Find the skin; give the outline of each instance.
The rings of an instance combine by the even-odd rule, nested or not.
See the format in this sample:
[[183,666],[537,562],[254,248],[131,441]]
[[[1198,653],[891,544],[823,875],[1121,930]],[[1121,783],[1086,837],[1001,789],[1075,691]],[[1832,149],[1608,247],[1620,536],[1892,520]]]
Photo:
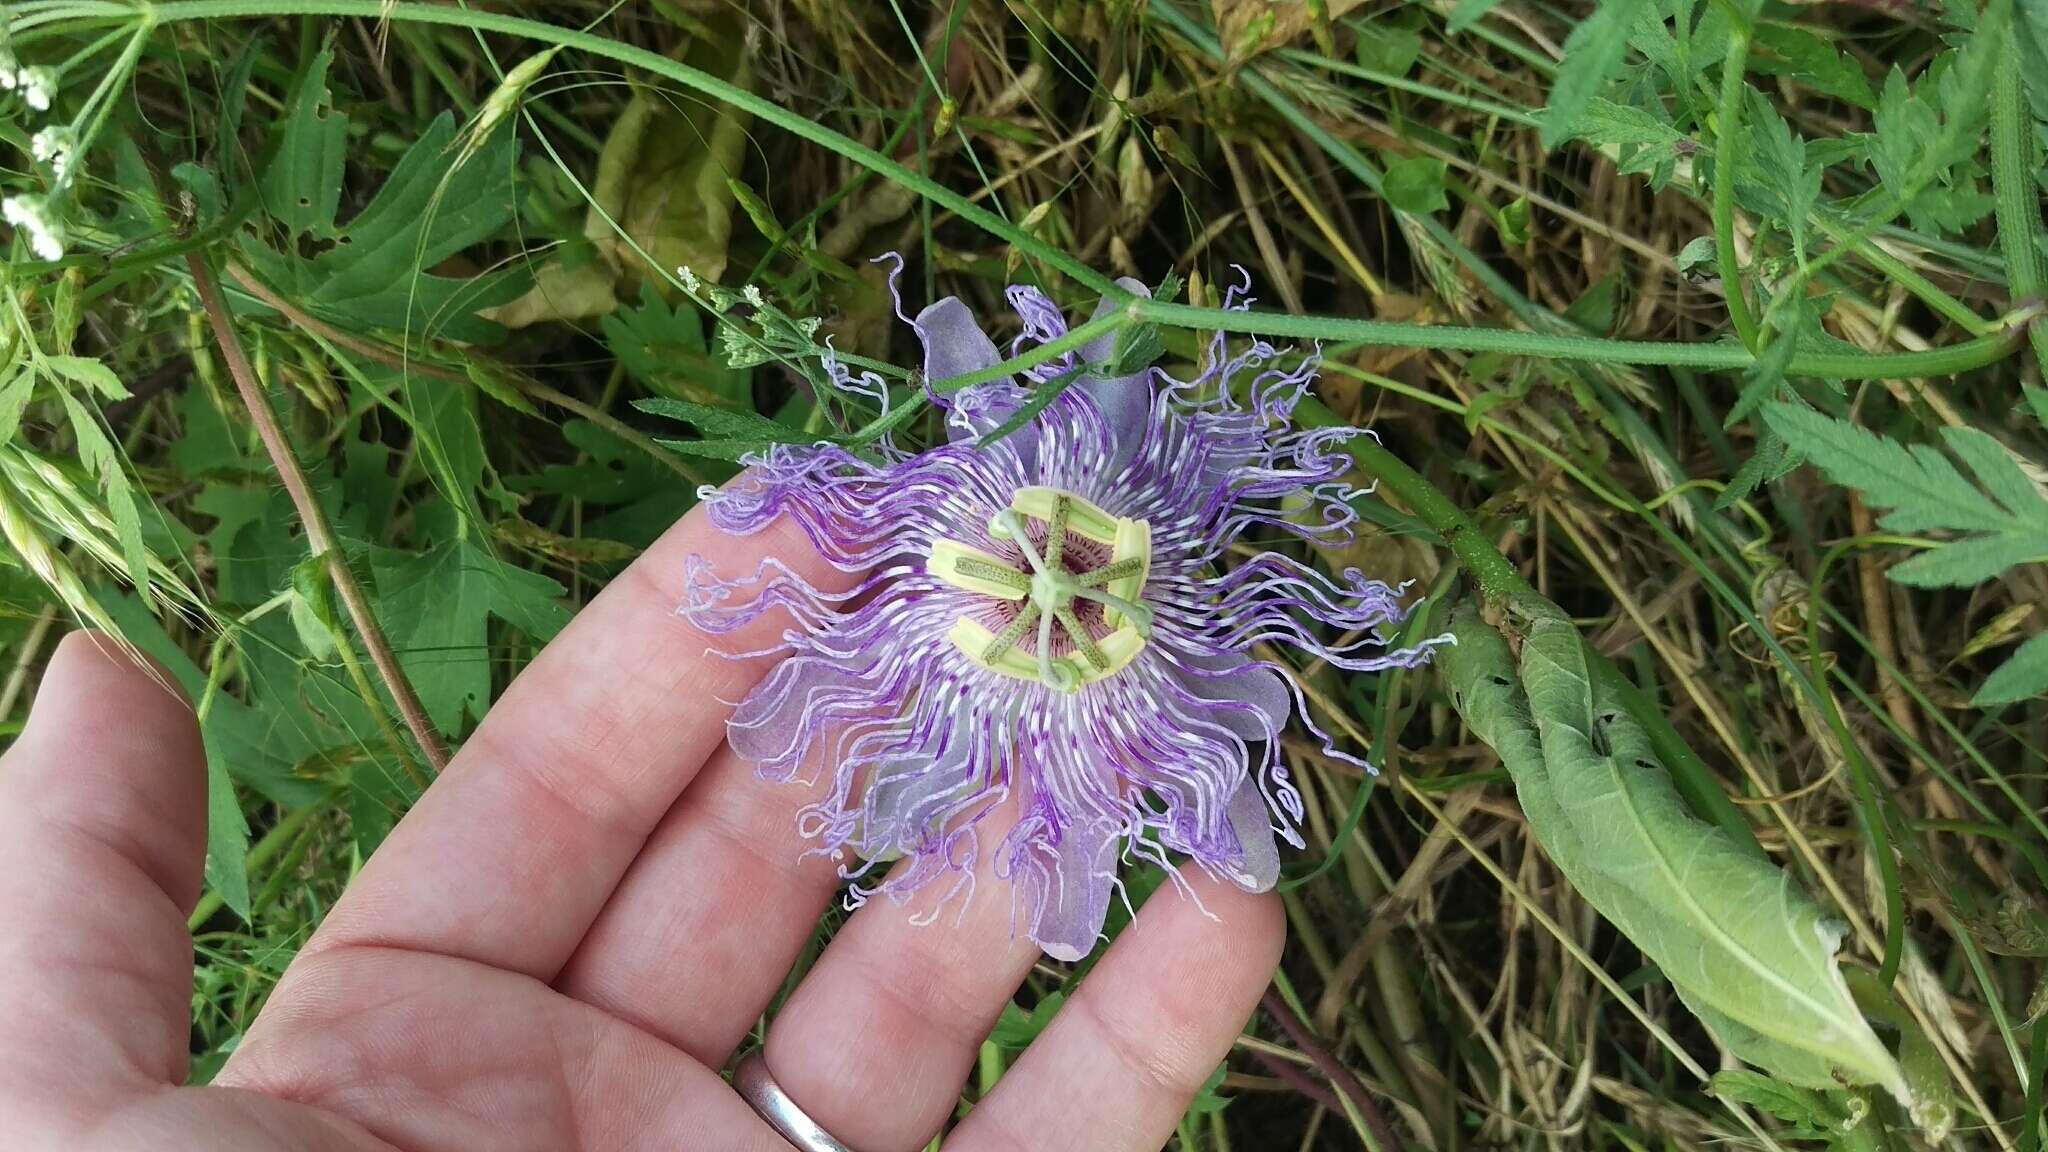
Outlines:
[[[518,1150],[788,1152],[719,1074],[753,1031],[838,888],[833,861],[806,857],[796,823],[805,787],[762,782],[722,742],[728,712],[773,662],[721,656],[772,646],[786,621],[713,640],[678,618],[687,556],[702,553],[734,573],[775,555],[821,586],[843,581],[791,529],[736,541],[719,535],[699,512],[687,517],[588,606],[529,667],[361,873],[297,957],[213,1087],[186,1087],[192,954],[184,920],[201,892],[206,795],[203,749],[191,709],[162,675],[91,632],[69,635],[52,656],[25,731],[0,761],[0,1109],[10,1148],[81,1150],[203,1148],[229,1152],[513,1152]],[[1169,886],[1147,905],[1045,1032],[946,1139],[948,1152],[1157,1150],[1253,1009],[1280,955],[1284,929],[1279,902],[1189,873],[1192,899]],[[1039,954],[1013,930],[1008,884],[982,874],[973,900],[934,912],[936,892],[903,906],[879,899],[853,913],[773,1021],[765,1045],[772,1074],[814,1118],[860,1152],[921,1150],[952,1116],[980,1043]]]

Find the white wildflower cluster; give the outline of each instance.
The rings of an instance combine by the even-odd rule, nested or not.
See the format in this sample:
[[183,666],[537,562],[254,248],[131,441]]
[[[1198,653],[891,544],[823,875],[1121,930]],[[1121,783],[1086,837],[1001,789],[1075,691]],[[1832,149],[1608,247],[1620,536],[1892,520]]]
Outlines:
[[76,134],[70,126],[50,126],[37,131],[31,141],[31,150],[35,159],[50,166],[55,184],[60,187],[69,185],[76,161]]
[[816,341],[822,321],[816,317],[793,317],[770,300],[756,284],[746,284],[737,294],[719,285],[707,283],[688,266],[677,267],[676,277],[685,295],[711,315],[717,325],[716,342],[730,367],[743,368],[778,360],[791,368],[816,361],[827,350]]
[[57,89],[57,74],[50,68],[37,66],[21,67],[11,51],[0,46],[0,90],[19,91],[25,103],[35,111],[49,111]]
[[0,218],[26,235],[31,248],[38,257],[47,260],[60,259],[64,252],[65,233],[62,222],[52,213],[48,199],[42,196],[24,195],[8,197],[0,201]]
[[[76,130],[73,126],[52,124],[36,130],[29,145],[34,160],[47,166],[51,174],[51,191],[48,195],[24,194],[0,198],[0,219],[17,230],[40,259],[57,260],[64,254],[66,235],[57,200],[75,177],[79,150]],[[58,90],[59,72],[46,66],[23,66],[6,41],[5,23],[0,21],[0,93],[15,92],[32,112],[49,112]]]

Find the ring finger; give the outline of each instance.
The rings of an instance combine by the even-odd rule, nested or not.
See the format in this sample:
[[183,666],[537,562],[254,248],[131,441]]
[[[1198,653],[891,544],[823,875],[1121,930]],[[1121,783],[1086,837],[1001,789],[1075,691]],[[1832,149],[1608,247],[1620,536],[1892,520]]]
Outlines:
[[951,879],[942,876],[902,905],[880,897],[863,906],[835,938],[770,1027],[765,1053],[771,1075],[818,1125],[861,1152],[913,1152],[924,1147],[950,1116],[979,1047],[1039,954],[1039,948],[1015,925],[1010,883],[993,875],[995,850],[1007,825],[1007,810],[990,814],[978,836],[971,899],[950,893]]

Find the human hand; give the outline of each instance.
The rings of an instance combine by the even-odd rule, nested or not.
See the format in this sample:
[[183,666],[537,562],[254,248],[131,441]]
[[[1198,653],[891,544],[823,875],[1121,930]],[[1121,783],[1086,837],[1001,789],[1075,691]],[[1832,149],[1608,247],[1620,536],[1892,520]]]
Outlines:
[[[725,659],[675,613],[690,553],[748,568],[771,552],[819,583],[834,576],[791,528],[733,540],[693,513],[595,599],[508,689],[451,765],[385,842],[301,951],[213,1087],[186,1088],[192,953],[184,918],[200,893],[207,802],[203,752],[190,707],[101,636],[71,635],[53,655],[27,729],[0,763],[0,1096],[0,1127],[28,1149],[217,1149],[223,1152],[510,1152],[518,1149],[788,1151],[719,1075],[771,1003],[838,887],[833,861],[806,857],[794,814],[808,799],[801,786],[764,783],[723,744],[724,719],[770,662]],[[944,1141],[949,1152],[1068,1148],[1120,1152],[1159,1148],[1256,1003],[1277,961],[1284,929],[1278,900],[1185,872],[1200,904],[1168,889],[1144,908],[1043,1034]],[[769,1026],[765,1053],[774,1078],[821,1125],[859,1152],[923,1149],[951,1116],[982,1040],[1040,953],[1013,925],[1006,883],[984,874],[974,900],[922,928],[911,923],[936,897],[867,903],[836,935]],[[782,624],[719,641],[726,652],[766,648]]]

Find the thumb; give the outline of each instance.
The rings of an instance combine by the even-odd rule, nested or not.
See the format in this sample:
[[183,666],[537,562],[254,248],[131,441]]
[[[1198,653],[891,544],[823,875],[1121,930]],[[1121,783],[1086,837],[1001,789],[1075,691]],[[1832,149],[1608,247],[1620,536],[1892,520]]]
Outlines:
[[192,956],[185,918],[200,890],[205,838],[206,794],[204,753],[193,711],[162,672],[130,655],[102,633],[82,632],[65,637],[50,660],[25,730],[0,762],[0,1021],[0,1104],[13,1095],[17,1110],[0,1106],[0,1112],[87,1119],[144,1090],[184,1081],[188,1059]]

